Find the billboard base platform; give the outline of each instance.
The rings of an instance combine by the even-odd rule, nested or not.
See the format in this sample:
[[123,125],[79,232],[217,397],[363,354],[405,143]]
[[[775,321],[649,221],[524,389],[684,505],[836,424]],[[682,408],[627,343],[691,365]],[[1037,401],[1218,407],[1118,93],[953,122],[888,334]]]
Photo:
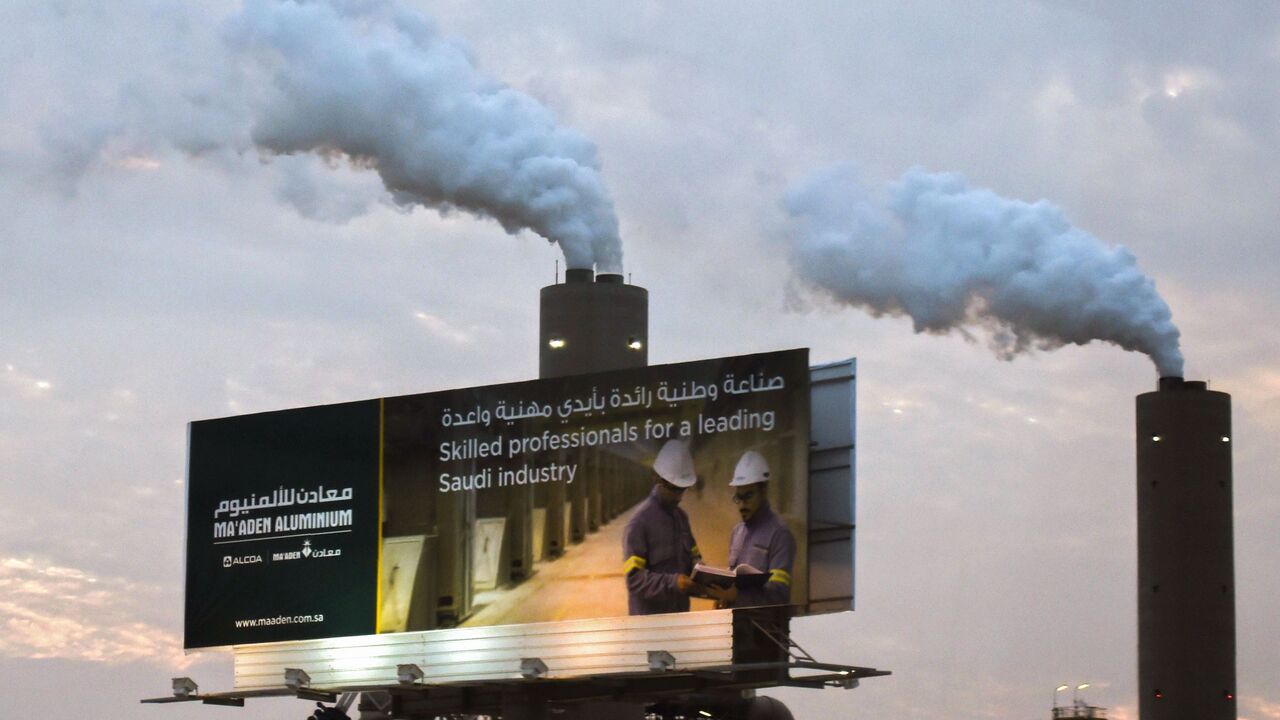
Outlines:
[[290,696],[335,704],[329,717],[343,718],[359,695],[358,716],[363,720],[481,714],[508,718],[542,718],[553,712],[560,719],[607,716],[616,720],[654,716],[743,717],[753,704],[754,690],[772,687],[855,688],[861,679],[891,674],[875,668],[819,662],[789,639],[790,608],[774,607],[547,623],[506,627],[468,628],[235,647],[235,690],[202,694],[190,679],[175,679],[173,696],[148,699],[143,703],[197,702],[241,706],[247,698]]

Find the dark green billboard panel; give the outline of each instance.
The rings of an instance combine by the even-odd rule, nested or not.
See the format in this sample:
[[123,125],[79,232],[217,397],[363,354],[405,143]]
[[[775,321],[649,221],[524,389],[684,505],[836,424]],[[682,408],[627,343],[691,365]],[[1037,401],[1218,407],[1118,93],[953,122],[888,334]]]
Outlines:
[[185,647],[190,648],[374,633],[378,536],[380,451],[380,400],[373,400],[193,422],[190,427],[186,580]]

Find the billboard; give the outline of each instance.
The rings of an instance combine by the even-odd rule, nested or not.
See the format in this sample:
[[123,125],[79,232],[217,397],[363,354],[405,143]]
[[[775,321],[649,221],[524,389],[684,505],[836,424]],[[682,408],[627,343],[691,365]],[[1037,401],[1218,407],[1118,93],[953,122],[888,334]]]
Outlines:
[[698,610],[764,604],[806,605],[808,557],[809,374],[807,349],[778,352],[386,398],[194,422],[189,429],[185,647],[194,648],[409,631]]

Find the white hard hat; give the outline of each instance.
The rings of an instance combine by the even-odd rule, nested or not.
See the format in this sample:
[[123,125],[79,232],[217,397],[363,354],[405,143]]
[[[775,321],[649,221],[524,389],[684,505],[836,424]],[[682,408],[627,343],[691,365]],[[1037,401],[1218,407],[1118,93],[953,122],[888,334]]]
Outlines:
[[653,464],[653,471],[672,485],[683,488],[689,488],[696,484],[697,479],[688,442],[684,440],[674,439],[666,442],[660,450]]
[[735,468],[733,477],[730,483],[731,488],[766,482],[770,479],[769,467],[764,457],[759,453],[753,450],[748,450],[742,455]]

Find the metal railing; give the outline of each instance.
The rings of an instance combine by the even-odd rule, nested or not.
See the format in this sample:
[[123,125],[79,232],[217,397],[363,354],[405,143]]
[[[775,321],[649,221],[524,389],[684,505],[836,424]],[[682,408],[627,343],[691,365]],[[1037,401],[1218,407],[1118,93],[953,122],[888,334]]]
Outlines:
[[1105,708],[1080,704],[1068,706],[1054,706],[1052,716],[1053,720],[1105,720],[1107,717]]

